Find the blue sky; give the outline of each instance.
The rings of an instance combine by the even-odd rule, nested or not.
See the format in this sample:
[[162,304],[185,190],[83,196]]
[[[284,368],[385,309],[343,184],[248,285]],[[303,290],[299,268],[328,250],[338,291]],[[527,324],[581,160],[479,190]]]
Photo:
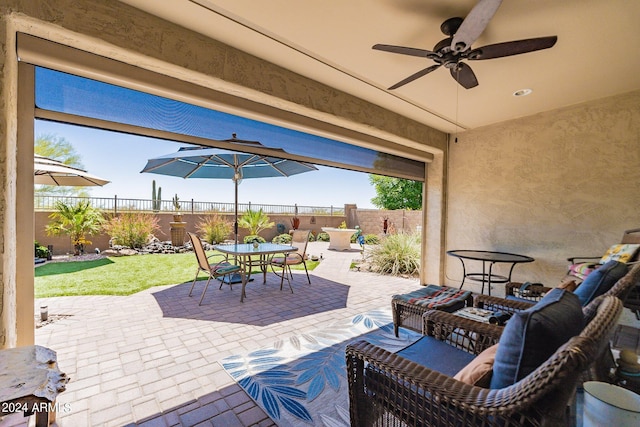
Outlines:
[[[85,169],[90,173],[112,181],[103,187],[87,187],[91,196],[143,199],[150,199],[153,179],[162,189],[162,198],[169,201],[175,193],[182,200],[233,202],[233,184],[231,180],[185,179],[154,174],[140,174],[148,159],[175,152],[181,144],[173,142],[38,120],[35,126],[35,135],[52,134],[67,140],[80,155]],[[285,178],[244,179],[239,188],[239,203],[300,205],[307,206],[334,206],[341,207],[346,203],[354,203],[361,208],[374,208],[370,201],[376,194],[369,181],[369,174],[319,166],[319,170]]]

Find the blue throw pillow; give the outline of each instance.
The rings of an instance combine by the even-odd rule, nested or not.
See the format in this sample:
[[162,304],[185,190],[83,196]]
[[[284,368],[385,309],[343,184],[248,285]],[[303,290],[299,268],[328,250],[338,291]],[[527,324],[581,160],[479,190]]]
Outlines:
[[627,264],[612,260],[603,265],[589,274],[586,279],[582,282],[574,292],[578,297],[582,306],[585,306],[594,299],[608,291],[614,284],[626,274],[627,270]]
[[490,388],[495,389],[505,388],[517,382],[532,372],[545,361],[562,345],[572,337],[579,334],[582,330],[584,325],[584,319],[581,306],[578,297],[574,294],[563,289],[555,288],[547,293],[538,303],[526,310],[515,313],[507,323],[501,336],[494,364]]

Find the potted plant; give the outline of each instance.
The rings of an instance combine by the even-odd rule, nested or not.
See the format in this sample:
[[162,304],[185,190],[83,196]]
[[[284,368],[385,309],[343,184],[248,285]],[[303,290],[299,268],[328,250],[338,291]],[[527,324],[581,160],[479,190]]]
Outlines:
[[177,194],[176,193],[172,199],[173,206],[175,211],[173,215],[174,222],[182,222],[182,216],[180,211],[181,207]]
[[293,230],[297,230],[299,228],[300,224],[300,218],[296,216],[294,216],[291,220],[292,228]]

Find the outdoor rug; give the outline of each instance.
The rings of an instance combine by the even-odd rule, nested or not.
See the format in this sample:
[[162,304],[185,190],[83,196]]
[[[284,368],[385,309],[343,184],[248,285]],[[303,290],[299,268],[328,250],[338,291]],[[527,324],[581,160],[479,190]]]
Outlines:
[[245,354],[231,356],[221,361],[223,367],[272,419],[280,426],[298,426],[302,425],[335,427],[340,426],[349,426],[348,386],[346,376],[345,348],[348,343],[356,339],[363,339],[391,351],[397,351],[418,339],[422,335],[401,328],[399,339],[394,336],[391,308],[375,310],[335,323],[316,331],[275,342],[272,346]]

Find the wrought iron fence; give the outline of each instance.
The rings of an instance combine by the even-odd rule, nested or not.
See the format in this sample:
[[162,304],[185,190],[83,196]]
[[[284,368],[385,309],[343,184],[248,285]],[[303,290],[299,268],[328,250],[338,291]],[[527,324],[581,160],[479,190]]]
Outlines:
[[[40,195],[36,194],[34,198],[34,207],[36,211],[50,211],[56,209],[56,203],[60,201],[68,205],[74,205],[81,201],[89,201],[92,206],[103,211],[112,213],[129,212],[176,212],[172,200],[161,200],[159,210],[153,210],[153,201],[149,199],[128,199],[115,196],[111,198],[66,196],[54,195]],[[268,214],[279,214],[329,216],[344,216],[344,207],[339,208],[332,206],[327,207],[319,206],[281,205],[244,203],[238,203],[238,212],[244,212],[250,209],[255,211],[261,209]],[[234,212],[234,203],[196,201],[192,200],[188,201],[181,200],[181,213]]]

